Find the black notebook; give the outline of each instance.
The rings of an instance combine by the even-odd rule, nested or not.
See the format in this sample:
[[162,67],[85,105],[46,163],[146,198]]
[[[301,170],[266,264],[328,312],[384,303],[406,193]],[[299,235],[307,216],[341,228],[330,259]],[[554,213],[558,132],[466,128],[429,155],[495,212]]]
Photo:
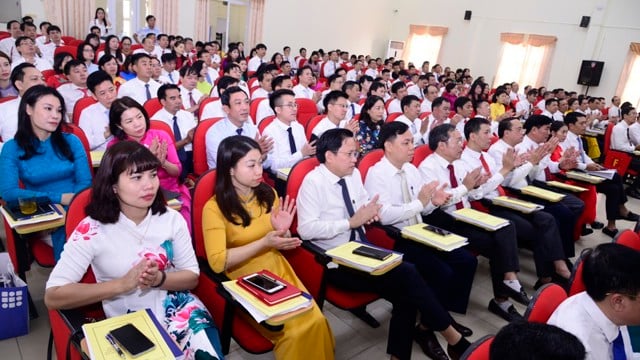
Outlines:
[[54,214],[58,212],[52,205],[48,198],[44,197],[40,197],[35,199],[37,206],[36,211],[30,214],[25,214],[20,211],[20,207],[18,201],[14,201],[8,202],[4,209],[11,217],[15,221],[19,221],[31,219],[37,217]]

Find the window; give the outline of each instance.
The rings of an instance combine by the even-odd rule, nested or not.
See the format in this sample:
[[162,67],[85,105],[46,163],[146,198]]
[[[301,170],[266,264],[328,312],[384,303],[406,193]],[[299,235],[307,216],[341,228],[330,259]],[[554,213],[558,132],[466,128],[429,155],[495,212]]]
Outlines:
[[624,67],[620,77],[616,93],[620,95],[622,101],[628,101],[632,103],[635,108],[640,104],[640,43],[631,43],[630,47]]
[[548,79],[549,68],[551,57],[557,38],[552,36],[506,33],[501,33],[501,41],[503,43],[501,56],[493,86],[494,88],[503,83],[516,81],[521,84],[537,87],[544,85]]
[[437,63],[442,41],[444,36],[448,32],[448,28],[435,26],[410,25],[410,30],[407,42],[407,47],[404,58],[409,62],[412,62],[418,69],[424,61],[428,61],[432,64]]

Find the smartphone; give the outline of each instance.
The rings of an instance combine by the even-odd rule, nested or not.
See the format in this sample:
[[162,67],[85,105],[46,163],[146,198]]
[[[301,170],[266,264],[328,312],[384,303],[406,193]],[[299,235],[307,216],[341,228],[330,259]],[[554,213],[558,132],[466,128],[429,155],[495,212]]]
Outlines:
[[450,232],[441,228],[431,225],[427,225],[422,228],[425,230],[427,230],[435,233],[442,236],[446,236],[450,234]]
[[263,274],[254,274],[243,278],[242,280],[247,283],[269,294],[275,293],[285,288],[285,285],[270,277]]
[[353,250],[353,254],[355,254],[375,259],[380,260],[384,260],[388,258],[392,255],[392,252],[374,248],[367,246],[360,246]]
[[129,323],[125,325],[110,331],[110,333],[119,345],[133,357],[136,357],[145,353],[153,349],[155,346],[152,341],[132,324]]

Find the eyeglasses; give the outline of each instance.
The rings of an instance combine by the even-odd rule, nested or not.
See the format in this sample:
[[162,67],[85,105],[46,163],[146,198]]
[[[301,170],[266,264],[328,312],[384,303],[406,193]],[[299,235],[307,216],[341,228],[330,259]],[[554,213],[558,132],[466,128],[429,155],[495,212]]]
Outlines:
[[279,107],[289,107],[295,109],[299,108],[297,103],[285,103],[287,104],[276,105]]
[[347,155],[348,157],[353,158],[358,158],[359,154],[359,152],[358,151],[354,151],[346,152],[337,151],[333,153],[339,154],[338,153]]
[[330,104],[332,105],[340,107],[347,109],[348,107],[348,105],[347,104],[343,104],[333,103],[335,104]]

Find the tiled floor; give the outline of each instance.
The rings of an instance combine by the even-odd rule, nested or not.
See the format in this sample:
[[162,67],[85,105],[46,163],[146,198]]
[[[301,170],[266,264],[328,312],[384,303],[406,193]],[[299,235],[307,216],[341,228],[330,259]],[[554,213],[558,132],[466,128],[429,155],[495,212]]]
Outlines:
[[[391,305],[382,299],[368,306],[369,312],[383,324],[379,329],[373,329],[349,313],[336,308],[329,304],[325,305],[324,312],[330,323],[336,342],[336,359],[373,360],[389,358],[386,354],[386,341]],[[49,323],[43,300],[44,286],[49,270],[34,265],[28,275],[29,288],[41,317],[31,321],[31,329],[29,335],[0,341],[0,359],[23,359],[28,360],[45,358],[49,331]],[[506,322],[485,310],[491,296],[491,286],[488,274],[488,261],[479,257],[479,265],[473,287],[468,313],[464,316],[453,314],[457,321],[473,329],[474,335],[470,338],[471,342],[489,333],[495,334]],[[529,293],[533,294],[532,287],[536,279],[531,253],[522,249],[520,278]],[[226,358],[232,360],[252,360],[273,359],[273,354],[254,355],[246,353],[233,342],[230,353]],[[595,231],[592,235],[583,238],[576,243],[576,253],[587,247],[611,240],[599,231]],[[604,221],[604,198],[599,194],[598,220]],[[628,206],[633,212],[640,213],[640,200],[630,199]],[[414,342],[413,359],[426,359],[426,357]],[[634,226],[631,222],[619,221],[617,226],[621,229]],[[525,306],[515,304],[519,311],[524,312]]]

